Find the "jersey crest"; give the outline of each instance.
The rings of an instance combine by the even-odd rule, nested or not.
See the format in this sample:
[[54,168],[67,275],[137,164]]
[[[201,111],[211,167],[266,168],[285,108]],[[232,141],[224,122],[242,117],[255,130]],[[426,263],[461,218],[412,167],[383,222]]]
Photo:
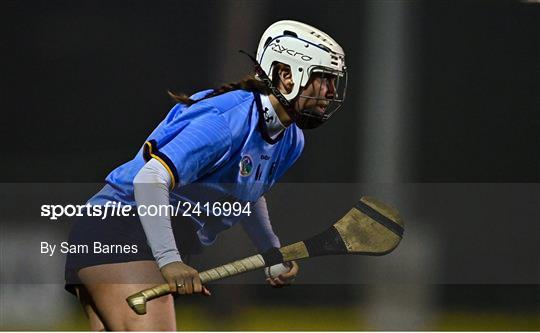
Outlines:
[[250,175],[253,169],[253,162],[252,158],[248,155],[243,155],[241,158],[239,165],[239,172],[241,176],[246,177]]

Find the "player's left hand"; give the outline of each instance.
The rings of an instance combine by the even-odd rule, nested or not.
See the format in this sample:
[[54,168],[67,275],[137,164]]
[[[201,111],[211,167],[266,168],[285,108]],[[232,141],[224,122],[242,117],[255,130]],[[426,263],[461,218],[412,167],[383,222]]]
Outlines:
[[275,277],[270,276],[265,280],[273,287],[280,288],[291,284],[295,279],[297,275],[299,270],[299,266],[295,261],[291,261],[283,264],[289,268],[289,272],[284,272]]

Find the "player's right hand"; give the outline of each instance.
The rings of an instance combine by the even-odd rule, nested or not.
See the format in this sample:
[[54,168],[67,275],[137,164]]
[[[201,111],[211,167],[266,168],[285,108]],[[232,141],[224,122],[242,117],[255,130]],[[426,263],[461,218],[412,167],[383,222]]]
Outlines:
[[201,293],[207,296],[211,295],[210,291],[202,285],[199,274],[195,269],[181,262],[172,262],[162,267],[161,272],[165,280],[169,286],[171,292],[181,294],[186,294]]

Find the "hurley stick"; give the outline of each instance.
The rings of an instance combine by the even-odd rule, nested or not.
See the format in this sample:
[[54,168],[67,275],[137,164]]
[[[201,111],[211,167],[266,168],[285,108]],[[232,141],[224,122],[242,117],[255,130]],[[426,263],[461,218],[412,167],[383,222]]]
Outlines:
[[[403,237],[403,222],[397,211],[389,206],[372,198],[362,197],[354,207],[337,222],[325,231],[306,240],[279,248],[275,248],[262,254],[258,254],[217,267],[200,273],[200,277],[203,284],[279,263],[325,255],[348,254],[375,255],[383,255],[389,253],[395,249]],[[171,293],[168,283],[141,291],[126,298],[129,305],[138,315],[146,314],[146,302]]]

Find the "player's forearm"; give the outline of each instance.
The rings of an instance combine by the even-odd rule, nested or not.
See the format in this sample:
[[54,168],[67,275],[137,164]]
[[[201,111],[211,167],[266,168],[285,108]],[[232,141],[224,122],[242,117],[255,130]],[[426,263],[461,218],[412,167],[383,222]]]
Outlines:
[[[134,192],[137,205],[164,207],[169,204],[169,188],[172,180],[169,174],[163,166],[156,159],[151,159],[139,172],[134,180]],[[156,216],[139,216],[150,247],[155,258],[160,268],[169,263],[182,260],[177,249],[172,229],[169,212],[161,212]]]
[[275,234],[272,228],[265,198],[262,196],[252,207],[252,213],[250,216],[246,216],[242,222],[243,228],[259,251],[263,252],[271,248],[275,247],[279,248],[281,246],[279,239]]

